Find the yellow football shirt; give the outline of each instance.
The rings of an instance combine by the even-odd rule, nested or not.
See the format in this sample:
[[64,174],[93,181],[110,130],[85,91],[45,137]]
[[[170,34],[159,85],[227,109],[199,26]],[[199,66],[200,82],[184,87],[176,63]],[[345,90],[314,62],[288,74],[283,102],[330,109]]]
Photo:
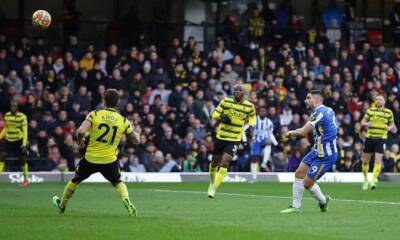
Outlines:
[[382,111],[375,107],[370,107],[367,111],[364,117],[365,120],[371,122],[371,124],[368,128],[367,133],[367,138],[370,138],[387,139],[387,135],[388,131],[387,128],[394,120],[393,114],[391,110],[387,108],[383,108]]
[[16,112],[16,114],[12,114],[11,112],[7,112],[4,118],[5,122],[5,126],[0,134],[0,135],[2,139],[5,134],[6,141],[10,142],[14,142],[22,139],[23,143],[24,147],[27,143],[28,132],[27,129],[27,118],[25,114],[21,112]]
[[230,117],[232,123],[228,124],[224,123],[220,123],[217,128],[216,133],[218,139],[226,141],[241,141],[244,130],[245,123],[248,121],[249,125],[253,127],[256,121],[256,113],[254,105],[248,100],[244,100],[240,103],[235,102],[234,97],[225,97],[220,103],[212,115],[213,120],[219,120],[222,113]]
[[111,163],[117,160],[117,150],[121,137],[125,134],[129,134],[133,132],[133,129],[129,121],[124,117],[114,110],[110,109],[102,109],[104,110],[93,111],[88,114],[86,118],[87,121],[91,122],[91,127],[89,135],[89,143],[86,150],[85,159],[89,162],[97,164],[104,164]]

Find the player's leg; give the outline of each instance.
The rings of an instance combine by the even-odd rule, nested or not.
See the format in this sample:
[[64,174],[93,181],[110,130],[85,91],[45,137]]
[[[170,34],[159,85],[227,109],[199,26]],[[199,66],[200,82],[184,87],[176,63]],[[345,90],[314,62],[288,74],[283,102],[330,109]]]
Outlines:
[[207,193],[210,198],[214,197],[215,189],[214,182],[215,184],[215,178],[217,174],[219,163],[221,162],[222,158],[222,154],[217,154],[216,152],[215,145],[214,147],[213,154],[211,163],[209,165],[209,170],[210,182]]
[[259,142],[253,142],[251,145],[251,158],[250,168],[252,175],[252,181],[250,182],[256,182],[257,178],[257,174],[259,166],[258,165],[260,157],[261,151],[261,143]]
[[288,208],[286,209],[281,211],[281,213],[301,213],[302,198],[304,190],[304,180],[311,165],[316,157],[315,151],[311,150],[303,159],[299,166],[296,170],[295,174],[295,178],[292,187],[292,198],[293,196],[292,205]]
[[374,143],[371,141],[372,140],[367,138],[365,142],[364,151],[362,158],[362,167],[363,177],[364,179],[362,189],[364,190],[368,190],[369,186],[368,174],[369,170],[369,163],[373,152],[372,149],[374,149]]
[[222,155],[222,159],[221,162],[220,167],[217,173],[214,184],[216,188],[218,188],[222,182],[225,176],[228,171],[228,168],[231,161],[232,161],[233,155],[227,154],[229,153],[225,153]]
[[127,210],[129,215],[132,216],[137,216],[137,211],[135,207],[129,198],[129,193],[127,187],[121,180],[120,167],[119,169],[118,161],[108,164],[106,164],[102,165],[100,171],[103,176],[114,186],[116,190],[119,194],[123,204]]
[[371,189],[375,189],[381,169],[382,163],[383,153],[385,149],[385,140],[381,139],[383,140],[378,140],[376,141],[375,150],[375,159],[373,171],[373,175],[370,186]]
[[212,160],[210,164],[209,165],[209,170],[210,182],[207,193],[209,197],[213,196],[215,191],[215,187],[214,185],[216,174],[217,176],[218,167],[222,159],[222,157],[224,146],[224,142],[218,139],[215,139],[212,154]]
[[326,197],[322,192],[319,186],[316,182],[316,180],[312,179],[308,176],[306,176],[306,178],[304,180],[304,186],[318,202],[319,204],[320,209],[324,212],[327,211],[328,205],[330,198],[327,194]]
[[218,154],[216,153],[212,155],[212,160],[209,165],[209,172],[210,180],[210,184],[214,184],[215,177],[218,169],[219,163],[221,162],[222,158],[222,154]]
[[264,168],[267,168],[267,164],[271,154],[271,150],[272,148],[270,144],[269,144],[265,145],[265,146],[263,150],[263,158],[261,166]]
[[214,141],[214,144],[212,154],[212,160],[210,164],[209,165],[210,184],[210,188],[214,183],[215,179],[219,165],[222,160],[222,156],[224,148],[224,142],[216,138]]
[[237,143],[235,142],[225,142],[224,144],[224,148],[220,166],[217,173],[215,177],[215,180],[213,186],[208,193],[209,198],[213,198],[217,189],[221,184],[228,171],[228,168],[231,161],[237,150]]
[[0,142],[0,173],[5,171],[6,170],[5,168],[5,164],[7,156],[8,152],[7,154],[7,150],[5,144],[6,143]]
[[29,178],[29,167],[26,160],[27,156],[27,151],[26,149],[21,147],[22,141],[22,140],[17,143],[21,145],[18,146],[19,154],[19,158],[20,164],[23,174],[24,180],[21,185],[23,187],[27,187],[29,183],[28,176]]
[[330,170],[336,161],[337,157],[337,153],[331,153],[333,154],[324,158],[316,159],[311,165],[306,177],[304,179],[304,186],[318,202],[320,208],[323,212],[327,211],[328,205],[330,198],[329,196],[325,196],[322,192],[319,186],[316,182],[319,179],[324,175],[324,173]]
[[89,177],[92,173],[96,172],[96,169],[95,169],[93,164],[89,163],[86,159],[83,158],[79,163],[72,179],[67,183],[65,187],[61,198],[60,199],[57,195],[53,197],[53,204],[59,209],[60,213],[64,213],[64,212],[69,200],[71,199],[79,184],[84,180]]
[[259,156],[253,155],[255,156],[251,156],[250,159],[251,163],[250,164],[250,169],[252,176],[252,178],[251,183],[255,183],[257,180],[257,173],[259,168],[258,163]]

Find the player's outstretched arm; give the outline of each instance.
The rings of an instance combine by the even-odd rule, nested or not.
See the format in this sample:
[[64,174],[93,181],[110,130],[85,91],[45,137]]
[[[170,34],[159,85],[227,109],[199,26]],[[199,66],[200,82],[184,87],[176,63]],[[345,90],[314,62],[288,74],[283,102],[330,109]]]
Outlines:
[[[222,106],[224,104],[224,100],[223,99],[212,114],[212,119],[218,121],[218,122],[222,120],[221,118],[227,115],[224,115],[224,110]],[[225,120],[227,120],[226,118]]]
[[140,143],[140,133],[139,133],[135,131],[130,132],[132,133],[127,134],[128,140],[134,144],[136,145]]
[[78,137],[78,142],[80,146],[83,146],[84,142],[83,140],[86,133],[90,130],[91,126],[91,122],[88,120],[84,120],[81,125],[78,129],[77,135]]
[[307,136],[308,133],[312,131],[314,127],[311,122],[307,122],[302,128],[300,128],[290,131],[289,130],[286,134],[287,137],[303,137]]

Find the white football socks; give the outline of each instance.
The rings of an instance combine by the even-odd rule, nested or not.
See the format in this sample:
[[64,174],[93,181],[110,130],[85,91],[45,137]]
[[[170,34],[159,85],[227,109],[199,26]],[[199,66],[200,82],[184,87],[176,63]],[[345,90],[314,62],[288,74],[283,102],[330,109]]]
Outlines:
[[321,204],[325,204],[326,202],[326,197],[325,197],[317,183],[314,183],[314,184],[309,190],[312,196]]
[[257,180],[258,164],[257,162],[252,162],[250,165],[251,172],[252,176],[252,180],[255,181]]
[[305,187],[304,189],[303,180],[304,179],[300,179],[296,178],[295,179],[293,183],[293,200],[292,207],[297,208],[301,208],[301,205],[302,197]]

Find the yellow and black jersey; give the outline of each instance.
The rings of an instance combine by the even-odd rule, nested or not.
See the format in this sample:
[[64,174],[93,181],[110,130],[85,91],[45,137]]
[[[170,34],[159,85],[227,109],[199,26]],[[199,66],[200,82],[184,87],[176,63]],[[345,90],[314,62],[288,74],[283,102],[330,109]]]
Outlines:
[[20,112],[17,112],[14,114],[10,112],[7,112],[4,117],[5,122],[5,126],[4,127],[0,134],[0,139],[1,139],[5,136],[6,141],[11,142],[22,140],[22,145],[26,146],[27,142],[28,135],[27,126],[27,118],[25,114]]
[[113,162],[117,159],[117,150],[121,137],[125,134],[129,134],[133,132],[133,129],[129,121],[124,117],[114,110],[110,109],[102,109],[104,110],[93,111],[88,114],[86,118],[87,121],[91,122],[91,127],[89,135],[89,143],[86,150],[85,159],[89,162],[99,164],[105,164]]
[[251,17],[249,20],[249,26],[252,27],[250,31],[250,35],[254,36],[255,37],[260,37],[264,35],[264,26],[265,22],[263,18],[261,17]]
[[256,113],[254,105],[248,100],[244,100],[240,103],[236,102],[233,97],[225,97],[219,104],[215,111],[213,112],[212,117],[215,120],[220,120],[221,113],[230,117],[231,121],[231,124],[224,123],[220,123],[217,128],[216,133],[216,137],[221,140],[228,141],[241,141],[244,130],[245,123],[248,121],[249,126],[254,126],[256,121]]
[[387,134],[388,132],[387,127],[394,122],[393,112],[390,109],[386,108],[381,109],[381,110],[375,107],[370,107],[367,111],[364,117],[364,120],[371,123],[367,131],[367,138],[387,139]]

